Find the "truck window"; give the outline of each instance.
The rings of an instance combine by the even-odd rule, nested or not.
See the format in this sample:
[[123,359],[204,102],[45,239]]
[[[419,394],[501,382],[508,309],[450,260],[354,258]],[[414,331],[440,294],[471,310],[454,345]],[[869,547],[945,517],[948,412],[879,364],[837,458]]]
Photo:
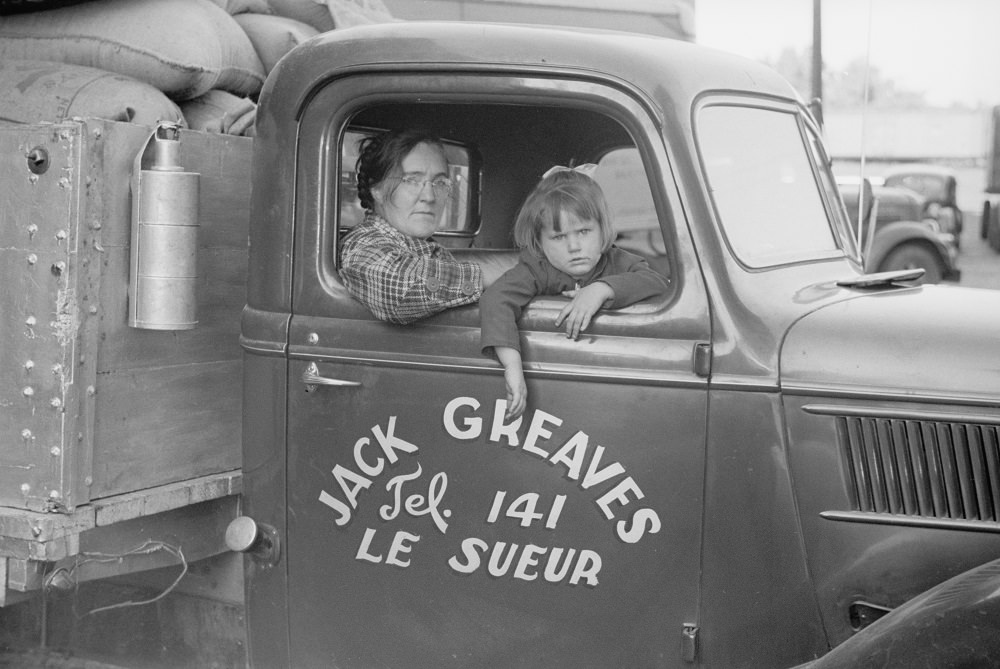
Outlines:
[[617,246],[645,257],[657,271],[669,276],[667,252],[655,207],[638,150],[632,147],[613,150],[600,159],[595,179],[601,186],[606,196],[617,235],[615,242]]
[[546,170],[555,165],[577,165],[594,161],[600,166],[594,176],[606,194],[615,225],[617,246],[645,257],[654,269],[670,277],[670,246],[665,240],[645,164],[633,137],[615,119],[604,114],[567,107],[518,105],[386,104],[362,109],[351,117],[341,135],[337,165],[339,173],[335,204],[337,215],[328,219],[336,230],[331,239],[339,240],[362,220],[364,213],[357,199],[355,167],[359,140],[384,128],[411,125],[434,128],[446,143],[452,180],[458,185],[434,239],[474,261],[476,254],[490,253],[493,258],[502,258],[505,250],[511,264],[517,259],[512,230],[520,206]]
[[[361,319],[374,318],[363,304],[352,298],[338,276],[341,243],[350,229],[361,220],[354,175],[358,141],[365,135],[385,129],[412,127],[428,129],[447,142],[450,162],[460,170],[451,177],[460,185],[445,224],[434,237],[461,261],[476,262],[501,270],[516,265],[518,254],[512,230],[522,203],[548,169],[557,165],[600,164],[596,179],[605,187],[617,224],[616,246],[645,257],[652,267],[669,279],[677,276],[675,218],[680,212],[658,134],[607,107],[604,96],[594,98],[599,104],[568,104],[559,97],[540,98],[536,93],[514,101],[457,102],[445,95],[439,101],[428,94],[418,102],[402,99],[390,89],[383,100],[359,104],[337,118],[317,104],[308,129],[316,139],[300,139],[314,157],[310,158],[330,177],[315,180],[316,197],[303,197],[302,215],[320,220],[317,248],[329,255],[316,257],[324,272],[309,299],[317,299],[317,309]],[[637,336],[655,328],[651,314],[662,314],[675,300],[679,281],[671,281],[664,299],[646,300],[619,309],[603,311],[592,332],[597,335],[626,328]],[[534,299],[521,318],[526,331],[555,332],[554,318],[568,298],[556,295]],[[432,317],[439,322],[479,328],[479,305],[472,304],[446,310]],[[302,182],[309,189],[314,184],[307,179]]]
[[700,109],[697,126],[699,147],[711,195],[723,233],[736,257],[749,268],[761,268],[792,262],[843,255],[831,226],[800,124],[795,114],[771,109],[731,105],[711,105]]

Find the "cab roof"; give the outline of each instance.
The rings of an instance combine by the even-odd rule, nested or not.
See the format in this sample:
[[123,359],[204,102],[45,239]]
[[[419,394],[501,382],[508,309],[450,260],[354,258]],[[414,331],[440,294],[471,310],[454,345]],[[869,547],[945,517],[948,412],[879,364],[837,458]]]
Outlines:
[[680,40],[613,31],[527,25],[416,21],[365,25],[324,33],[302,44],[283,58],[268,78],[261,96],[261,105],[284,117],[277,107],[300,106],[317,86],[332,78],[356,71],[413,69],[423,71],[448,70],[511,72],[518,71],[552,74],[561,73],[615,80],[638,90],[660,108],[687,108],[699,94],[708,91],[744,92],[786,99],[798,99],[794,89],[772,69],[754,61]]

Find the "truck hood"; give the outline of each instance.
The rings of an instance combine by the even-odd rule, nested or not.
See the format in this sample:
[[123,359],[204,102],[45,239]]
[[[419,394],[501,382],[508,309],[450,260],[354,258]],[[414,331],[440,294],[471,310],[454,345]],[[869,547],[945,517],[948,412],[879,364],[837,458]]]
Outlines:
[[824,307],[803,317],[787,331],[780,355],[780,381],[784,391],[880,394],[914,400],[952,400],[1000,406],[1000,291],[942,286],[923,287],[866,294]]

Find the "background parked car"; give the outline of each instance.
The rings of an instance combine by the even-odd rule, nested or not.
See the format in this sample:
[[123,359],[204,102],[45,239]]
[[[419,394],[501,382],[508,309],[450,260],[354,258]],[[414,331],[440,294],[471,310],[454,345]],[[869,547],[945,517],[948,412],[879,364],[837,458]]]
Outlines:
[[963,227],[963,216],[957,202],[957,177],[952,169],[939,165],[914,163],[896,166],[886,170],[883,176],[883,182],[885,186],[906,188],[919,194],[924,200],[924,213],[938,221],[941,231],[954,235],[956,248],[959,244]]
[[[932,216],[925,200],[915,192],[907,188],[873,185],[873,194],[877,203],[875,236],[866,263],[866,269],[872,273],[920,267],[925,270],[924,283],[960,280],[960,271],[956,265],[958,249],[955,235],[941,230],[938,220]],[[858,217],[858,184],[846,181],[837,181],[852,223],[856,228]]]

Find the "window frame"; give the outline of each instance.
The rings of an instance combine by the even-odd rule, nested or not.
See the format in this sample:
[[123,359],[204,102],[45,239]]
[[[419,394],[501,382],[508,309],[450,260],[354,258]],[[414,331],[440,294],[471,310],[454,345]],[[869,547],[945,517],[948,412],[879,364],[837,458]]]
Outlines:
[[[693,110],[693,128],[700,169],[717,228],[729,253],[744,270],[754,272],[771,270],[777,268],[823,261],[844,259],[857,260],[856,248],[850,235],[841,201],[832,177],[828,179],[828,169],[821,164],[827,159],[817,129],[809,121],[808,112],[801,106],[782,101],[735,95],[709,95],[701,99]],[[825,249],[801,250],[798,255],[771,260],[749,259],[745,250],[737,249],[732,232],[728,227],[712,187],[712,177],[706,157],[704,142],[705,132],[702,113],[711,108],[749,109],[787,115],[794,121],[818,201],[822,209],[835,248]]]
[[[299,255],[293,274],[293,311],[358,320],[375,319],[365,308],[351,298],[336,272],[336,244],[339,234],[339,200],[342,136],[361,110],[398,103],[417,104],[554,107],[594,112],[621,126],[640,153],[672,270],[671,291],[664,300],[644,302],[601,315],[590,328],[594,334],[624,334],[628,336],[648,336],[662,328],[666,313],[684,301],[681,284],[697,277],[697,267],[681,268],[680,258],[690,257],[691,251],[678,251],[678,234],[683,230],[686,248],[690,248],[680,197],[661,130],[660,120],[648,100],[619,82],[560,77],[532,72],[521,76],[483,77],[481,73],[397,72],[353,73],[327,81],[305,104],[299,118],[296,196],[297,245],[309,251]],[[532,301],[521,320],[523,329],[554,333],[553,321],[567,300],[560,297],[539,297]],[[478,327],[478,305],[450,309],[421,322]],[[594,152],[607,151],[607,147],[594,146]],[[309,278],[314,267],[318,283]],[[482,92],[469,92],[481,85]]]

